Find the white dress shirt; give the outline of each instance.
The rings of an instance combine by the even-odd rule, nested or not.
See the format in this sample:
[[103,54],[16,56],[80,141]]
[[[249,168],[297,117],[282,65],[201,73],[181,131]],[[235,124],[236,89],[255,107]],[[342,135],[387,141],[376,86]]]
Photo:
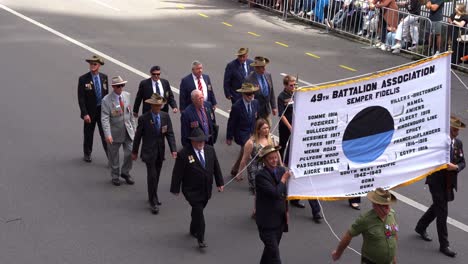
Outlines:
[[204,155],[204,149],[200,150],[199,150],[195,148],[193,148],[198,159],[199,159],[200,163],[201,163],[199,155],[201,155],[202,156],[204,161],[205,161],[205,165],[206,163],[206,159]]
[[[207,86],[203,78],[203,76],[201,76],[200,79],[202,86],[203,93],[204,97],[204,101],[207,101],[208,99],[208,93]],[[195,88],[198,90],[198,79],[192,72],[192,76],[195,84]]]
[[162,84],[160,80],[157,81],[158,85],[159,86],[157,86],[155,81],[153,79],[152,81],[153,93],[157,93],[157,91],[156,89],[160,88],[159,89],[159,94],[164,97],[164,94]]

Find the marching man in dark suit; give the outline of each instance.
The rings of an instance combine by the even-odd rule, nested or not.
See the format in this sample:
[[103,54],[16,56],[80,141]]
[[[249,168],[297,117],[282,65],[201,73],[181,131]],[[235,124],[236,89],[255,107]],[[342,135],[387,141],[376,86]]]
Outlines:
[[168,105],[170,105],[174,113],[178,112],[177,104],[170,86],[169,82],[165,79],[160,78],[161,70],[159,66],[153,66],[150,70],[151,78],[145,79],[140,82],[133,109],[134,116],[137,117],[140,106],[143,100],[143,106],[142,113],[145,113],[151,110],[151,105],[145,102],[145,100],[150,99],[152,95],[156,93],[165,98],[167,102],[160,111],[162,111],[167,113],[169,109]]
[[254,69],[245,80],[245,82],[251,83],[260,88],[259,91],[256,92],[255,97],[259,102],[260,107],[258,114],[258,118],[263,118],[267,120],[270,120],[269,114],[277,115],[277,108],[276,99],[274,91],[272,78],[270,73],[266,72],[266,66],[270,61],[266,58],[258,56],[259,57],[255,57],[254,62],[250,64]]
[[440,252],[451,257],[455,257],[457,253],[452,250],[449,246],[447,226],[448,208],[448,202],[449,202],[454,200],[454,189],[457,190],[457,176],[459,172],[465,168],[465,161],[462,142],[457,137],[460,129],[467,127],[459,118],[452,116],[450,120],[450,163],[447,164],[447,168],[436,172],[430,175],[426,178],[426,182],[429,186],[433,202],[433,203],[426,212],[420,219],[417,224],[415,230],[421,237],[424,241],[430,241],[433,239],[427,234],[426,229],[434,219],[437,219],[437,230],[440,246]]
[[184,111],[187,106],[191,103],[191,92],[194,90],[199,90],[203,95],[205,101],[209,102],[215,111],[217,103],[211,82],[210,77],[203,73],[203,67],[202,63],[198,61],[194,61],[192,64],[192,73],[186,76],[181,80],[180,87],[179,102],[181,111]]
[[138,118],[138,124],[134,139],[132,154],[132,159],[136,160],[138,155],[138,151],[142,138],[143,140],[141,154],[141,159],[145,162],[147,169],[147,180],[148,196],[151,212],[156,215],[159,211],[159,207],[161,204],[157,194],[159,179],[161,170],[165,156],[165,146],[164,139],[166,138],[173,158],[177,157],[176,145],[171,120],[169,114],[161,110],[166,102],[165,98],[156,93],[149,99],[144,101],[151,106],[151,111],[147,112]]
[[224,183],[220,167],[214,148],[205,144],[207,137],[199,126],[191,132],[189,139],[192,145],[186,146],[177,154],[177,158],[174,166],[170,191],[174,194],[178,195],[182,186],[182,192],[185,198],[189,203],[192,208],[191,214],[190,233],[193,237],[197,238],[199,248],[203,248],[207,247],[204,236],[205,232],[205,222],[203,212],[212,194],[213,177],[220,193],[224,188]]
[[236,54],[237,58],[227,64],[225,69],[224,78],[224,93],[226,98],[230,100],[232,104],[243,97],[236,91],[241,86],[245,79],[249,74],[252,70],[250,64],[254,62],[250,59],[248,59],[249,48],[240,48]]
[[264,244],[264,250],[261,259],[260,264],[281,264],[279,248],[280,241],[282,237],[282,233],[288,231],[287,214],[287,203],[286,199],[287,195],[287,191],[286,184],[290,176],[290,172],[284,167],[278,166],[279,162],[279,155],[278,151],[280,147],[275,147],[271,144],[262,148],[259,155],[265,167],[257,173],[255,181],[256,189],[256,221],[260,238]]
[[183,146],[190,146],[190,141],[188,137],[194,129],[200,127],[207,137],[206,143],[213,146],[216,141],[216,136],[217,131],[215,131],[216,122],[214,112],[210,103],[206,101],[204,101],[202,92],[198,90],[193,90],[191,93],[192,103],[182,112],[181,119],[181,141]]
[[239,100],[232,106],[227,125],[226,140],[226,145],[232,145],[232,138],[241,148],[240,152],[236,161],[231,170],[231,176],[234,177],[238,174],[239,167],[243,154],[245,144],[252,134],[254,132],[258,109],[259,108],[258,101],[254,99],[254,93],[260,89],[249,83],[243,83],[241,89],[237,89],[236,92],[242,94],[242,98]]
[[93,144],[94,133],[96,125],[97,124],[103,147],[107,156],[107,146],[101,122],[101,102],[103,97],[108,94],[108,79],[107,75],[99,72],[100,66],[104,64],[104,60],[95,55],[91,58],[86,60],[89,64],[89,72],[79,77],[78,88],[78,101],[81,113],[80,115],[84,122],[84,141],[83,143],[84,161],[88,162],[92,161],[91,156]]

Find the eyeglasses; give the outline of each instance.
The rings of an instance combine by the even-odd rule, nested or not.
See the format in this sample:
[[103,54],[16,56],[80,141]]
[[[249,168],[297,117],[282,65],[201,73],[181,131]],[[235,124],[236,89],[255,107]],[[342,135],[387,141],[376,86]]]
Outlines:
[[162,74],[160,73],[150,73],[154,76],[160,76]]
[[251,96],[255,94],[254,93],[243,93],[247,96]]
[[121,88],[125,87],[125,84],[122,84],[118,85],[113,85],[117,88]]

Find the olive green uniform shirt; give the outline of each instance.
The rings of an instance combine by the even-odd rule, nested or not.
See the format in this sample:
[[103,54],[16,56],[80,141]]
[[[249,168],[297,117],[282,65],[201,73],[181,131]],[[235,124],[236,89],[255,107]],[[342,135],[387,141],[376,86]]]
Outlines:
[[391,209],[384,222],[380,219],[374,210],[371,210],[361,215],[351,226],[349,230],[350,235],[354,237],[360,234],[363,236],[362,255],[368,259],[378,264],[388,264],[393,262],[393,259],[396,253],[397,244],[396,235],[398,231],[398,225],[395,219],[395,213],[393,209]]

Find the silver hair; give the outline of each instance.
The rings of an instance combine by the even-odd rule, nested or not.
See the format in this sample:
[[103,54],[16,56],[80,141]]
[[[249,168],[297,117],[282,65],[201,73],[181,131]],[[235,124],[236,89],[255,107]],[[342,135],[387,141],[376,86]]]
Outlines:
[[196,60],[192,62],[192,68],[193,70],[196,66],[201,65],[203,64],[199,61],[197,60]]
[[193,102],[195,96],[201,93],[201,91],[197,89],[193,90],[191,93],[191,98]]

